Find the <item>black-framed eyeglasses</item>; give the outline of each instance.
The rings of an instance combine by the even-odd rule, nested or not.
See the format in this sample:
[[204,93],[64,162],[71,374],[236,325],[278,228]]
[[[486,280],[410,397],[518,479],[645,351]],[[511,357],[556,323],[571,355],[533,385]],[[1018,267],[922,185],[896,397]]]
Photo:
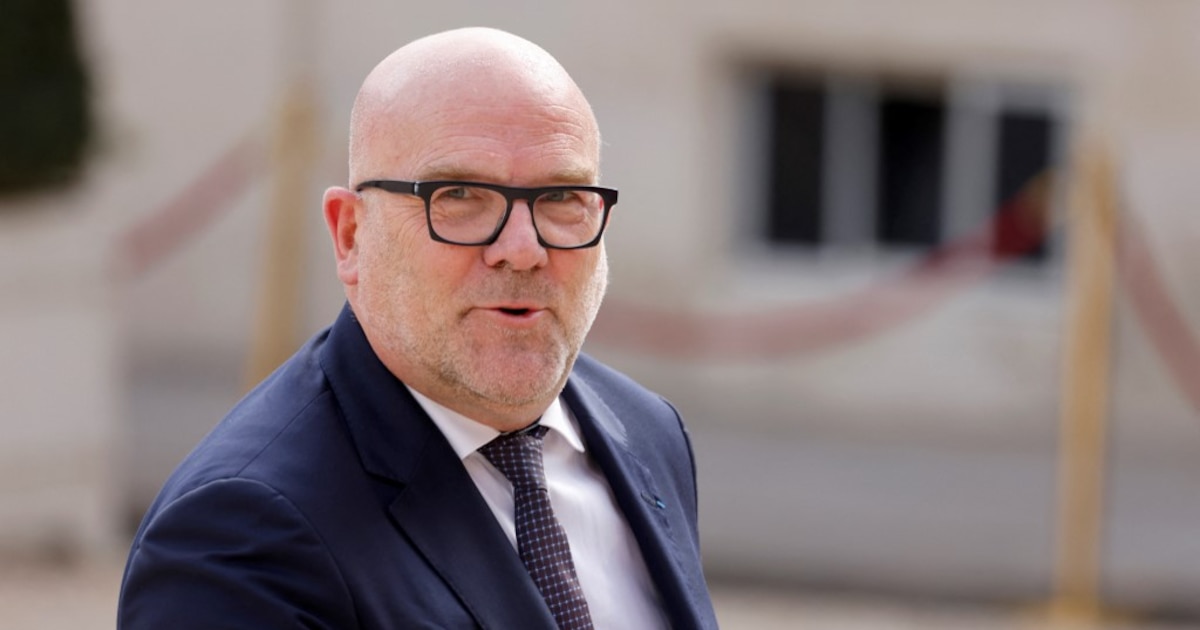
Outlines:
[[433,240],[444,243],[469,246],[490,245],[496,241],[511,215],[514,200],[528,201],[539,244],[544,247],[558,249],[578,249],[592,247],[599,243],[611,207],[617,203],[618,190],[592,186],[552,186],[532,188],[512,187],[476,182],[442,180],[418,182],[395,180],[369,180],[356,185],[357,193],[372,187],[394,193],[413,195],[424,200],[429,234]]

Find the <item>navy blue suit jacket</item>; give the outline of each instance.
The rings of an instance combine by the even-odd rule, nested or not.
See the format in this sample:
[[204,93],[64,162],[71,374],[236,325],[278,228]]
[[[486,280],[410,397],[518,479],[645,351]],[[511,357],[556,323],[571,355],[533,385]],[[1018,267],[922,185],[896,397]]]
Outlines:
[[[235,407],[180,465],[150,508],[135,537],[124,576],[118,613],[119,629],[430,628],[554,628],[554,621],[520,560],[452,448],[404,386],[378,360],[348,307],[330,329],[318,335]],[[578,420],[589,453],[605,475],[631,527],[673,628],[716,628],[716,622],[702,572],[698,547],[695,477],[690,446],[677,412],[664,400],[587,356],[579,357],[562,396]]]

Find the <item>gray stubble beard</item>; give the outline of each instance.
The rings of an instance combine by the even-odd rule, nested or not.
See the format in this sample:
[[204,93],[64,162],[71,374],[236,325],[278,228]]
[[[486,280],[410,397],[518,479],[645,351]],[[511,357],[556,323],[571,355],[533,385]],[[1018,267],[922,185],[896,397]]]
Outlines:
[[[436,354],[437,358],[434,365],[430,366],[442,384],[450,387],[457,395],[469,398],[483,404],[491,403],[515,409],[542,399],[548,401],[560,393],[594,321],[607,289],[609,272],[606,255],[602,252],[595,272],[587,290],[579,296],[588,303],[584,311],[586,316],[574,338],[569,329],[561,328],[565,334],[562,354],[553,366],[556,378],[546,380],[545,386],[518,396],[515,390],[493,381],[484,386],[484,381],[490,380],[478,365],[458,365],[462,356],[449,351],[449,346],[442,344]],[[501,333],[511,338],[528,335],[522,331],[507,330]],[[410,343],[405,343],[407,352],[413,350]],[[466,356],[479,356],[479,352],[469,352]]]

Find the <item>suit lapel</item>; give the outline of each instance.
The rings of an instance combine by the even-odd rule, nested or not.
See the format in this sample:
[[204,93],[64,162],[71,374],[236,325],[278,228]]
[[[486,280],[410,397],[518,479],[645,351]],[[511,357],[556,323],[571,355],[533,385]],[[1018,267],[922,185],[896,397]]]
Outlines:
[[705,626],[697,614],[696,582],[681,564],[680,542],[674,532],[650,472],[630,447],[626,430],[620,418],[578,377],[572,376],[564,392],[564,397],[578,420],[589,452],[603,472],[638,543],[650,574],[655,583],[673,628],[695,628]]
[[440,575],[455,591],[480,624],[486,628],[556,628],[555,623],[520,559],[448,443],[438,434],[429,438],[405,488],[392,503],[389,510],[394,520]]
[[554,620],[517,554],[454,451],[406,388],[378,360],[347,306],[332,328],[320,358],[366,472],[378,481],[382,501],[394,523],[459,598],[482,628],[556,628]]

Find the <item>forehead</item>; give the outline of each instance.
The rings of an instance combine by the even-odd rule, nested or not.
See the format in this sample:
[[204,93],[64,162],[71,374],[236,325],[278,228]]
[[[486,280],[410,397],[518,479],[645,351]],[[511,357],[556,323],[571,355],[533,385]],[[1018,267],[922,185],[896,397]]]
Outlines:
[[470,179],[508,183],[594,183],[598,174],[598,140],[594,129],[583,114],[570,108],[539,103],[518,103],[498,104],[493,102],[484,104],[460,103],[427,111],[424,115],[411,117],[400,133],[396,167],[409,171],[415,179]]

